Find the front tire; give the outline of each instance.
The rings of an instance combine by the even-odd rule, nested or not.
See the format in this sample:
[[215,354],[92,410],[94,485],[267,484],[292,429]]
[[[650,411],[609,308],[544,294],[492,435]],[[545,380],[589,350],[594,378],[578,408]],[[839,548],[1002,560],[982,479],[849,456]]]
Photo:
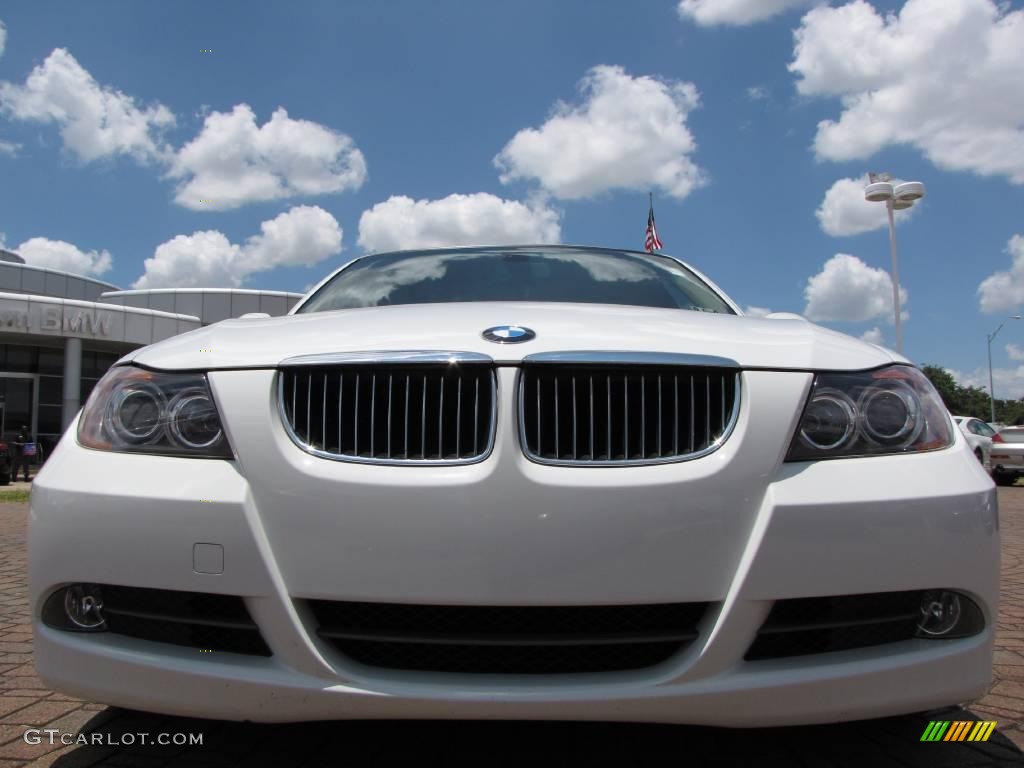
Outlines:
[[974,453],[979,462],[984,466],[984,456],[982,450],[978,447],[974,452]]

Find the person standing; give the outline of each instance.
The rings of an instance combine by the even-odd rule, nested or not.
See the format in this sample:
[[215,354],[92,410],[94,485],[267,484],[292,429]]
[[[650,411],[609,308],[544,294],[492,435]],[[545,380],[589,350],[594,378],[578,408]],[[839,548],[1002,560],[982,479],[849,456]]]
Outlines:
[[12,479],[16,479],[18,473],[19,467],[23,467],[24,479],[27,483],[30,479],[29,474],[29,458],[34,452],[27,453],[25,449],[29,446],[34,446],[27,426],[22,426],[13,442],[14,450],[14,461],[12,473]]

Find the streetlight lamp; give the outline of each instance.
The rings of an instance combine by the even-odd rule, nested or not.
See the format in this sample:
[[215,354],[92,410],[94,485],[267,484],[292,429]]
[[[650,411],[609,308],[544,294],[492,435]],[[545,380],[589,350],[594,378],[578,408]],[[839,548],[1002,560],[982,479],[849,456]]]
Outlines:
[[889,173],[869,173],[869,182],[864,189],[865,199],[870,202],[885,202],[887,207],[892,263],[891,277],[894,309],[894,323],[896,339],[896,351],[902,354],[903,350],[897,248],[894,221],[894,211],[908,209],[924,196],[925,190],[923,183],[914,181],[893,184]]
[[1007,318],[997,327],[995,331],[988,335],[988,359],[990,386],[990,423],[995,423],[995,406],[992,358],[992,354],[991,349],[993,340],[1005,324],[1006,320],[1022,320],[1022,315],[1015,315]]

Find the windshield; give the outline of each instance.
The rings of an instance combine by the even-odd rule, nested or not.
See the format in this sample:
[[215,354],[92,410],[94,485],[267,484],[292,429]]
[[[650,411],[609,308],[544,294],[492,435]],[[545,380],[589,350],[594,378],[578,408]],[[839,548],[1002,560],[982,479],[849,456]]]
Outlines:
[[734,314],[727,303],[691,271],[670,257],[629,252],[561,248],[489,248],[474,250],[407,252],[374,256],[355,261],[319,289],[296,312],[301,313],[386,305],[487,301],[600,303],[690,310]]

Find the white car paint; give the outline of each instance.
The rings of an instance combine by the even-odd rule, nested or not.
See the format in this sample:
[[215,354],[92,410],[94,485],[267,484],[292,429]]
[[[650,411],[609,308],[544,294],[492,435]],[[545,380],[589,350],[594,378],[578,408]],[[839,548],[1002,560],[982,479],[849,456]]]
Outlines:
[[[799,319],[773,319],[629,306],[511,302],[476,303],[466,302],[453,304],[404,305],[330,311],[253,320],[228,320],[131,352],[121,361],[167,369],[272,368],[285,358],[329,351],[427,350],[454,349],[485,354],[502,363],[518,363],[525,355],[570,350],[599,350],[642,349],[647,352],[678,352],[684,349],[688,354],[726,357],[746,368],[809,370],[861,370],[906,360],[895,353]],[[481,338],[481,330],[511,321],[538,329],[537,338],[527,344],[498,346]]]
[[[993,485],[959,431],[951,447],[924,453],[792,463],[783,462],[816,371],[855,371],[904,361],[895,354],[797,319],[769,319],[634,307],[566,304],[473,303],[382,307],[225,322],[139,350],[122,361],[160,370],[206,370],[235,457],[234,461],[114,453],[82,447],[73,423],[33,484],[30,529],[30,585],[37,672],[49,686],[93,701],[180,715],[268,721],[344,718],[500,718],[649,721],[741,726],[826,722],[919,711],[975,698],[988,688],[999,585],[998,515]],[[654,667],[627,671],[556,675],[460,674],[383,669],[352,662],[316,636],[308,599],[444,605],[572,606],[709,601],[697,641]],[[562,467],[537,464],[525,457],[516,428],[517,364],[525,354],[569,350],[636,350],[720,356],[741,365],[741,403],[735,429],[719,449],[697,460],[633,467]],[[275,367],[287,357],[324,352],[441,349],[485,353],[497,359],[498,413],[493,451],[481,462],[456,466],[382,466],[324,460],[300,450],[288,437],[275,404]],[[743,657],[777,599],[931,589],[958,589],[981,606],[984,631],[961,640],[924,640],[758,662]],[[85,582],[242,596],[273,655],[199,654],[197,650],[106,633],[88,634],[58,630],[40,620],[43,602],[62,585]],[[537,339],[522,345],[495,345],[480,338],[483,328],[512,322],[537,330]],[[224,547],[223,574],[195,572],[194,547],[202,542]]]
[[993,437],[997,432],[985,422],[974,417],[954,416],[954,421],[964,435],[968,443],[980,461],[986,468],[990,467],[990,455],[992,451]]

